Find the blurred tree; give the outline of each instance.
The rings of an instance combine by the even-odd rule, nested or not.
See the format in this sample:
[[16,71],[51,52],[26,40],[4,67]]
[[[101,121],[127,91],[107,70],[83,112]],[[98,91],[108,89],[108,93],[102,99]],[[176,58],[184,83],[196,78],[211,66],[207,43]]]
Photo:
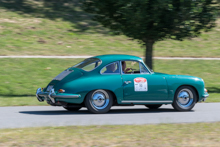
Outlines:
[[94,14],[94,20],[98,21],[105,27],[109,28],[116,34],[123,34],[134,39],[136,39],[146,47],[145,60],[146,64],[152,69],[153,65],[152,61],[153,51],[153,46],[156,41],[160,41],[168,38],[178,40],[182,40],[185,38],[197,37],[202,31],[207,31],[215,26],[215,18],[217,7],[214,3],[214,0],[82,0],[84,11]]

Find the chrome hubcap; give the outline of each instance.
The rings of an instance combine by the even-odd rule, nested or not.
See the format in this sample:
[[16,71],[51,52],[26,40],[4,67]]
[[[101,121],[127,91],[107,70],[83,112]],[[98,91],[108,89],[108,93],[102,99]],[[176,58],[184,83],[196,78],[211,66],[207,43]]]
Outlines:
[[178,105],[184,108],[189,107],[193,102],[193,92],[192,94],[191,90],[187,89],[183,89],[178,93],[177,102],[178,100]]
[[97,92],[96,92],[93,94],[91,98],[91,102],[94,108],[95,107],[97,109],[103,109],[107,107],[109,103],[109,99],[108,95],[105,91],[101,92],[99,91]]

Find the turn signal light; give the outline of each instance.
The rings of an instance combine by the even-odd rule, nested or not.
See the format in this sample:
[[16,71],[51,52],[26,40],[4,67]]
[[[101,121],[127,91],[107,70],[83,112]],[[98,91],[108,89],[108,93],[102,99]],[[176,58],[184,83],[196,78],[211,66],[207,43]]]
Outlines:
[[206,92],[208,92],[208,90],[206,89],[203,90]]
[[63,89],[59,89],[58,92],[60,93],[64,93],[66,91]]

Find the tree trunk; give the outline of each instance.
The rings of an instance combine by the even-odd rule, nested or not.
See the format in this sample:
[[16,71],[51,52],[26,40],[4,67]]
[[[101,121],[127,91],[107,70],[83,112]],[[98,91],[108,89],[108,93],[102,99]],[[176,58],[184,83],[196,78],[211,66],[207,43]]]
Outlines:
[[151,69],[153,69],[153,59],[152,61],[153,53],[153,47],[154,41],[152,40],[146,40],[145,44],[146,44],[145,59],[145,64]]
[[16,4],[19,6],[22,6],[24,2],[24,0],[16,0]]

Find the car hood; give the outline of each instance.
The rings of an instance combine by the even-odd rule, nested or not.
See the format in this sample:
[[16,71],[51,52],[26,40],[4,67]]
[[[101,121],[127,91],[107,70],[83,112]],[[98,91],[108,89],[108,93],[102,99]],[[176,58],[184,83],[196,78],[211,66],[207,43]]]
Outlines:
[[181,78],[185,79],[186,78],[198,80],[198,79],[201,80],[201,78],[193,76],[187,75],[172,75],[164,73],[154,72],[155,75],[159,75],[165,77],[165,78],[169,77],[174,78]]

